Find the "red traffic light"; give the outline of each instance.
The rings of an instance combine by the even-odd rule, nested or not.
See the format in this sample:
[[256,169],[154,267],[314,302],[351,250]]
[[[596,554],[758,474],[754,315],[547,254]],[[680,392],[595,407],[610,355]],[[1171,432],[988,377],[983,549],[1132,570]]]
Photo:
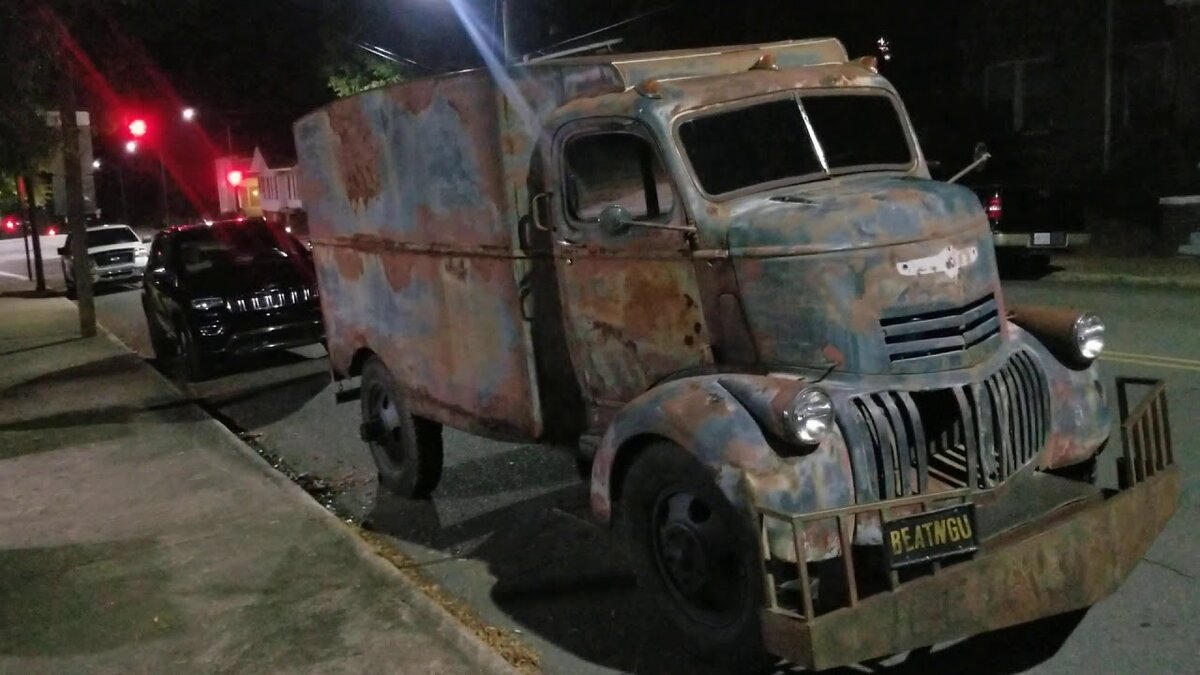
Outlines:
[[242,182],[244,177],[242,172],[238,170],[232,170],[227,175],[227,179],[230,185],[237,188]]
[[14,230],[16,226],[16,222],[12,218],[4,220],[4,225],[7,230]]
[[145,120],[141,119],[136,119],[129,123],[128,129],[133,137],[137,138],[141,138],[145,136],[148,130],[148,126]]

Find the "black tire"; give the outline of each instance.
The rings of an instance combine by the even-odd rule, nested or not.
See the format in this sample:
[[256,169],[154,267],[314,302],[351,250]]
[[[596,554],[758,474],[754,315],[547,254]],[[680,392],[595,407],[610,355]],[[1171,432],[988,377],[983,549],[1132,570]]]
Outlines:
[[378,471],[380,485],[390,493],[404,498],[424,498],[429,496],[436,487],[441,477],[444,457],[441,424],[413,416],[402,393],[386,365],[378,357],[371,357],[364,366],[361,383],[361,403],[364,437],[369,446]]
[[164,361],[175,355],[176,350],[174,345],[163,331],[161,327],[153,315],[144,309],[147,327],[154,359],[160,362]]
[[185,378],[191,382],[198,382],[203,381],[211,377],[212,369],[210,358],[195,341],[193,334],[185,322],[181,321],[176,326],[177,347],[182,363]]
[[639,584],[654,596],[662,610],[700,654],[717,658],[720,663],[740,664],[744,667],[761,665],[767,659],[762,645],[759,614],[763,605],[762,569],[750,518],[732,505],[714,481],[713,473],[672,442],[657,442],[642,450],[623,479],[618,512]]

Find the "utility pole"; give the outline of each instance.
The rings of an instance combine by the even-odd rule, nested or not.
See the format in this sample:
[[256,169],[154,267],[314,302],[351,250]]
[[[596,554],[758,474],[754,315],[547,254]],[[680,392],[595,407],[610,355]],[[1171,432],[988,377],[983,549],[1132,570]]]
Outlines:
[[26,199],[28,211],[28,227],[32,233],[32,245],[34,257],[34,270],[36,278],[36,290],[43,293],[46,288],[40,238],[36,218],[36,206],[35,201],[36,183],[35,174],[31,173],[24,178],[26,189]]
[[59,105],[63,140],[62,147],[69,228],[71,245],[72,273],[77,294],[81,337],[87,338],[97,335],[92,278],[87,251],[87,225],[84,218],[83,191],[78,129],[76,117],[76,97],[72,79],[72,65],[69,57],[64,51],[60,56],[59,89]]
[[1104,175],[1108,174],[1111,168],[1113,127],[1113,85],[1114,31],[1114,0],[1106,0],[1105,13],[1104,64],[1103,116],[1102,164]]
[[[33,273],[29,240],[29,222],[26,218],[22,218],[22,236],[24,247],[27,270],[27,277],[31,282],[34,278]],[[24,178],[19,176],[16,179],[16,183],[19,207],[23,207],[26,201],[26,191]]]

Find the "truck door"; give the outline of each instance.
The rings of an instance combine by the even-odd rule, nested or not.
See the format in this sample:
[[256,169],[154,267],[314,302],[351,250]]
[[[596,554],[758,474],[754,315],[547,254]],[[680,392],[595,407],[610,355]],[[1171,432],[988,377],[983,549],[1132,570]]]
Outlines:
[[[595,407],[613,409],[636,397],[667,376],[709,362],[708,338],[702,313],[684,207],[649,130],[635,120],[609,118],[571,123],[556,133],[547,178],[553,196],[549,210],[553,215],[553,248],[568,346],[584,396]],[[622,228],[602,227],[599,214],[611,205],[621,205],[635,221],[681,228],[667,229],[635,225]]]

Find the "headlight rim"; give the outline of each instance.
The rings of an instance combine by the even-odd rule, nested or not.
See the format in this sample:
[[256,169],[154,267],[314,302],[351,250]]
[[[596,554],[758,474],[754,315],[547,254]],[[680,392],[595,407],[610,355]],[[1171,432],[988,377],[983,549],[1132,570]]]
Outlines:
[[[785,408],[782,415],[785,430],[788,432],[790,441],[809,447],[818,446],[832,435],[836,420],[832,398],[822,387],[808,386],[797,393]],[[818,410],[816,414],[824,418],[821,427],[811,428],[808,423],[814,416],[811,412],[807,415],[800,412],[802,408],[824,408],[823,412]]]
[[1107,326],[1099,315],[1093,312],[1083,312],[1073,321],[1071,330],[1073,346],[1078,357],[1088,363],[1095,362],[1106,349],[1106,343],[1105,339]]

